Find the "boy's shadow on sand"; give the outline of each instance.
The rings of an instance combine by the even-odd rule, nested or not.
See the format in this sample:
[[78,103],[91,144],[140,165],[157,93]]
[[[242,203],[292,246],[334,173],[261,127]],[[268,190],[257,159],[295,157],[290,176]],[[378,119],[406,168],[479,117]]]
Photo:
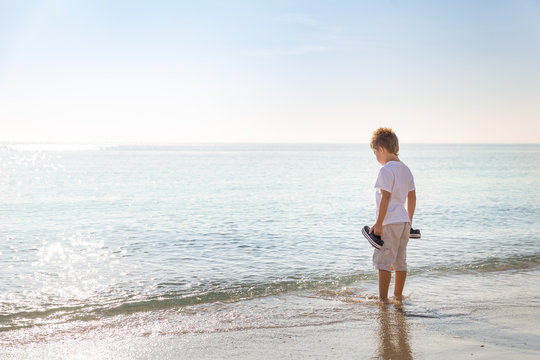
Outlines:
[[379,331],[378,335],[379,339],[379,346],[376,358],[381,359],[401,359],[405,360],[409,359],[413,359],[411,348],[409,344],[409,328],[406,316],[400,308],[389,307],[385,304],[381,304],[378,315]]

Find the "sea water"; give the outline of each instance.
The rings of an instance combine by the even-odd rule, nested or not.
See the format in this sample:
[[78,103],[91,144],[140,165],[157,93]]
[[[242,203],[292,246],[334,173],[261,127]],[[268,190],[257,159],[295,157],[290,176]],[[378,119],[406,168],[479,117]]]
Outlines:
[[[335,318],[351,316],[333,309],[306,317],[306,304],[295,306],[295,294],[317,294],[318,299],[341,298],[360,293],[366,299],[373,299],[377,292],[361,289],[365,284],[377,282],[371,261],[373,249],[361,234],[361,227],[375,223],[374,183],[380,167],[368,145],[290,144],[251,144],[142,146],[22,144],[0,144],[0,332],[5,344],[15,345],[46,339],[60,333],[71,334],[107,327],[122,325],[135,329],[142,323],[153,324],[156,332],[218,331],[253,326],[281,326],[283,322],[313,323],[321,317]],[[410,278],[428,275],[441,276],[539,268],[540,256],[540,145],[401,145],[400,157],[414,173],[417,190],[417,206],[412,227],[421,229],[422,239],[411,239],[407,248]],[[268,315],[273,311],[281,316]]]

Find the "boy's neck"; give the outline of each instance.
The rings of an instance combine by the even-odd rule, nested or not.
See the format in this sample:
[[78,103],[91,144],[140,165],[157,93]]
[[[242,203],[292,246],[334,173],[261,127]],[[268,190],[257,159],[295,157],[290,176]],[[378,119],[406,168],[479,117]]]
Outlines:
[[383,159],[383,165],[386,165],[388,162],[393,161],[400,161],[397,155],[395,154],[384,154],[386,155]]

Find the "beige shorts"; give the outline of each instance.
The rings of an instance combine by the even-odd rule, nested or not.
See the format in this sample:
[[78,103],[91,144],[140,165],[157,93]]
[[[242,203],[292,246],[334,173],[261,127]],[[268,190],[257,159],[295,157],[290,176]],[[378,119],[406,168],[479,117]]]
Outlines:
[[373,259],[373,265],[376,269],[390,271],[407,271],[406,253],[410,229],[411,226],[409,222],[403,222],[384,225],[381,238],[384,242],[382,248],[374,250]]

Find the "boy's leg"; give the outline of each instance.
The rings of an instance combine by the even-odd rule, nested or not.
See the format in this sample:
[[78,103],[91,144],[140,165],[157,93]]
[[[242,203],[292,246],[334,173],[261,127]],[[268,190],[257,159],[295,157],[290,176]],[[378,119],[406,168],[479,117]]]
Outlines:
[[395,267],[396,267],[395,276],[394,297],[398,300],[402,300],[404,285],[406,280],[407,274],[406,251],[407,246],[409,238],[410,228],[410,223],[404,223],[403,230],[400,239],[400,244],[396,260]]
[[391,272],[389,271],[379,269],[379,300],[385,302],[389,301],[388,300],[388,291],[391,280]]
[[400,239],[403,229],[398,222],[397,224],[391,224],[383,225],[382,239],[384,242],[383,248],[379,250],[375,248],[374,255],[374,266],[379,269],[379,301],[388,302],[388,292],[391,279],[391,270],[393,267],[399,247],[400,243]]
[[397,300],[401,300],[404,286],[407,274],[407,271],[397,271],[396,270],[395,275],[394,296]]

